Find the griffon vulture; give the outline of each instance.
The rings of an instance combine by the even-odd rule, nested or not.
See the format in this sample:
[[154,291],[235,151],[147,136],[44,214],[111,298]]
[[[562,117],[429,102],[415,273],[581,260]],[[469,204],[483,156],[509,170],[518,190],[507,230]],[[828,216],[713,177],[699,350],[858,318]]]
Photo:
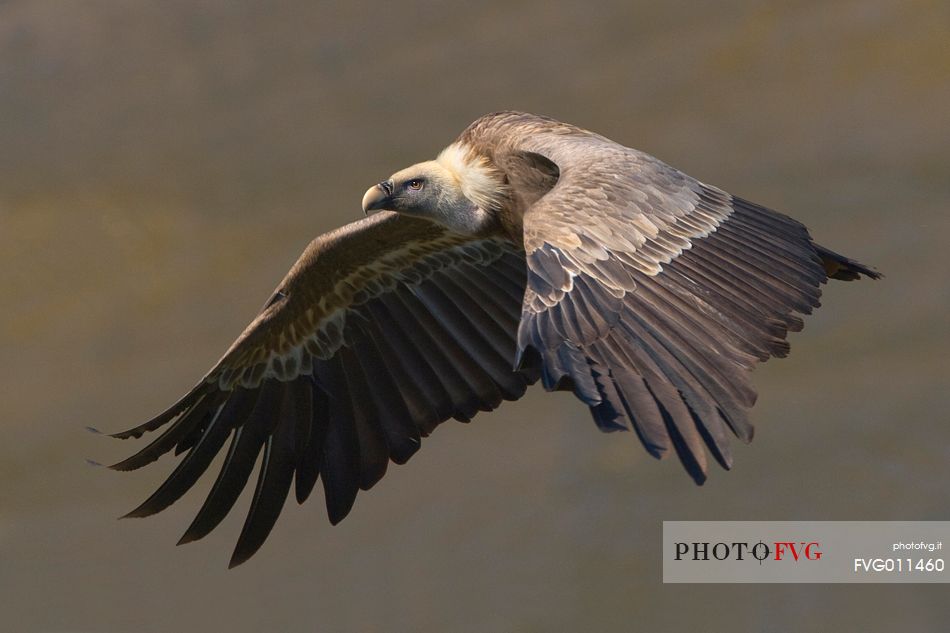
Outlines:
[[519,397],[539,378],[546,390],[571,390],[588,408],[601,431],[634,430],[649,454],[660,459],[674,452],[697,484],[706,480],[708,453],[726,470],[732,465],[728,433],[748,442],[754,433],[747,414],[756,399],[749,372],[757,362],[788,353],[787,332],[802,329],[802,316],[819,305],[820,286],[828,279],[879,278],[876,271],[814,243],[802,223],[694,179],[653,157],[572,125],[525,113],[503,112],[480,117],[434,159],[399,171],[365,192],[363,210],[378,213],[313,240],[255,319],[201,381],[163,414],[114,437],[127,438],[168,427],[148,445],[111,468],[124,471],[143,467],[171,451],[186,454],[156,492],[127,516],[146,517],[171,505],[195,483],[227,441],[227,455],[206,501],[180,542],[191,542],[208,534],[232,508],[263,450],[255,492],[230,565],[241,564],[263,544],[293,485],[298,503],[307,499],[320,478],[330,521],[335,525],[349,513],[358,490],[369,490],[385,473],[390,460],[402,465],[419,449],[421,440],[448,418],[465,421]]

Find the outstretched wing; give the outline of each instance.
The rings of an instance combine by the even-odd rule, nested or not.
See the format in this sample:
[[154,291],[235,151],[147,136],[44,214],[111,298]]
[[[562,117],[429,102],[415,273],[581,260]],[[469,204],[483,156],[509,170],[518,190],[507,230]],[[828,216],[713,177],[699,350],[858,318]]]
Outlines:
[[232,508],[262,451],[263,459],[250,509],[230,565],[241,564],[260,547],[274,524],[293,482],[298,503],[307,499],[318,478],[322,480],[330,521],[336,523],[347,515],[359,489],[368,490],[384,475],[389,460],[404,464],[420,446],[420,439],[450,417],[466,422],[477,413],[522,396],[531,378],[512,369],[526,273],[522,247],[502,238],[460,236],[431,223],[384,212],[325,235],[312,242],[259,315],[199,384],[169,409],[152,420],[114,436],[127,439],[167,426],[167,430],[136,454],[112,467],[119,470],[137,469],[172,451],[187,454],[156,492],[127,516],[146,517],[171,505],[195,483],[230,436],[226,459],[207,499],[180,542],[196,540],[210,532]]
[[522,366],[539,366],[546,389],[569,388],[591,408],[595,421],[603,430],[634,429],[651,455],[662,457],[673,449],[698,484],[707,478],[706,446],[725,469],[731,466],[727,428],[747,442],[754,432],[746,414],[756,397],[748,372],[756,362],[787,354],[786,332],[802,329],[801,316],[819,305],[819,286],[830,276],[845,279],[878,273],[815,245],[802,223],[701,183],[650,156],[575,127],[532,115],[501,113],[475,123],[460,140],[492,152],[495,160],[521,172],[541,164],[558,175],[552,188],[523,197],[537,200],[524,215],[524,238],[529,275],[518,342]]

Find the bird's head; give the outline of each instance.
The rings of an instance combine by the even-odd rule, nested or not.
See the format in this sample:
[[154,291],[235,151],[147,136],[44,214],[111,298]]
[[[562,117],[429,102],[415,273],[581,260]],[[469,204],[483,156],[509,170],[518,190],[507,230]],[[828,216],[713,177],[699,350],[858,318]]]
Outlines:
[[434,160],[416,164],[395,173],[389,178],[371,187],[363,197],[362,206],[365,213],[380,210],[388,210],[437,222],[459,233],[474,234],[486,230],[496,221],[495,216],[504,194],[503,179],[484,159],[474,159],[455,145],[451,145]]

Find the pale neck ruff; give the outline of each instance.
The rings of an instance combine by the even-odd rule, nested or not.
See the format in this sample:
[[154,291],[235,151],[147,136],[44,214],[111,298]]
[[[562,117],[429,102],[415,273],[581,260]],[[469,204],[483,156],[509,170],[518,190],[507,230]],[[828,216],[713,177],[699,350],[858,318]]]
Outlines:
[[484,210],[500,210],[506,195],[506,191],[502,174],[484,157],[476,154],[468,147],[460,143],[453,143],[445,148],[436,158],[436,162],[440,165],[456,180],[463,195]]

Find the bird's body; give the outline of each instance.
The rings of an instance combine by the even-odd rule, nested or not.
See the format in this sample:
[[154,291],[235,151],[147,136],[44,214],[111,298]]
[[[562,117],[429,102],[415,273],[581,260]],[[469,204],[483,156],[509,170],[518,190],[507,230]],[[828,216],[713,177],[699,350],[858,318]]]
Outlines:
[[263,449],[264,456],[253,502],[231,564],[243,563],[267,538],[292,484],[301,503],[321,479],[331,522],[348,514],[358,489],[368,489],[382,477],[389,461],[405,463],[435,426],[452,417],[463,421],[521,395],[539,378],[547,390],[570,389],[585,403],[601,430],[633,430],[656,458],[675,452],[698,483],[706,479],[706,450],[726,469],[731,465],[728,430],[748,441],[753,433],[746,414],[756,398],[748,374],[755,362],[787,353],[786,333],[802,327],[801,317],[818,305],[819,287],[828,278],[878,277],[873,270],[815,244],[801,223],[702,183],[648,155],[577,127],[533,115],[505,111],[480,118],[434,160],[410,166],[366,192],[364,211],[384,211],[313,240],[256,319],[195,388],[159,417],[117,436],[134,437],[167,425],[165,433],[115,469],[138,469],[170,451],[188,452],[166,482],[130,516],[146,516],[167,507],[191,487],[230,437],[229,452],[207,501],[181,541],[200,539],[231,509]]

